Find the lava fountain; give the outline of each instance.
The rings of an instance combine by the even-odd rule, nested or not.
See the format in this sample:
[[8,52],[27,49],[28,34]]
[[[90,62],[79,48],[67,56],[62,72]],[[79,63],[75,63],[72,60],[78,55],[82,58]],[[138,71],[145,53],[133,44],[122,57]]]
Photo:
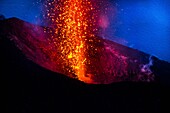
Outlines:
[[56,0],[50,1],[52,0],[47,0],[46,6],[47,12],[47,20],[51,21],[49,22],[51,27],[54,28],[55,33],[52,34],[51,39],[52,41],[55,45],[58,50],[61,64],[63,72],[68,75],[74,76],[79,80],[91,83],[92,82],[90,78],[86,77],[86,64],[89,64],[90,62],[87,57],[85,53],[87,53],[89,47],[85,43],[90,40],[90,37],[94,37],[98,30],[96,27],[97,16],[97,12],[98,12],[95,8],[95,4],[91,2],[93,1],[87,0]]

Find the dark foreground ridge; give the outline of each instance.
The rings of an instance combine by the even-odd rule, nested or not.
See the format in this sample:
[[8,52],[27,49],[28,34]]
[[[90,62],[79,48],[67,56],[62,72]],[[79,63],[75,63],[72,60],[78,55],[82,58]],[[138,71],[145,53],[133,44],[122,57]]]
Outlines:
[[156,66],[152,67],[158,78],[156,82],[147,83],[143,82],[126,82],[114,83],[106,85],[94,85],[86,84],[80,81],[64,76],[61,74],[54,72],[48,70],[27,59],[25,55],[17,48],[14,42],[10,41],[8,37],[0,31],[0,68],[0,74],[3,78],[4,82],[3,86],[5,90],[7,97],[6,104],[6,111],[10,113],[31,113],[35,112],[40,113],[61,113],[68,112],[66,113],[96,112],[110,113],[117,112],[127,112],[142,113],[147,112],[158,113],[162,111],[161,107],[164,101],[162,100],[169,98],[168,93],[169,88],[168,83],[170,79],[168,77],[169,69],[170,67],[168,63],[160,60],[154,57],[155,62],[154,62]]

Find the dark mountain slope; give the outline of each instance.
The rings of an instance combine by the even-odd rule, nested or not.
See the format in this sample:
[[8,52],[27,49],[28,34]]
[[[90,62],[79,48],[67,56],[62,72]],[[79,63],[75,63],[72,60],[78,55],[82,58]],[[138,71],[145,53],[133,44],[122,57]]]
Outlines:
[[[0,22],[0,36],[8,39],[15,43],[15,44],[23,53],[26,57],[34,62],[39,65],[45,68],[55,72],[64,74],[73,78],[75,78],[88,83],[101,84],[106,84],[114,82],[127,81],[138,81],[149,82],[154,81],[159,79],[163,82],[169,80],[170,68],[170,64],[164,61],[162,61],[155,57],[137,50],[136,50],[102,38],[100,37],[90,37],[86,44],[87,47],[94,47],[87,50],[87,58],[91,63],[86,65],[86,75],[80,79],[77,75],[73,75],[66,70],[66,71],[62,69],[63,65],[61,62],[62,60],[58,51],[59,46],[55,46],[54,43],[49,41],[50,37],[49,33],[44,33],[44,27],[39,26],[28,23],[23,21],[16,18],[12,18],[10,19],[4,20]],[[57,40],[56,43],[60,43]],[[51,28],[45,28],[50,29]]]
[[29,60],[23,55],[19,49],[15,47],[14,43],[5,38],[1,38],[0,43],[0,48],[1,56],[0,60],[1,64],[1,68],[0,75],[3,76],[3,86],[5,89],[6,99],[6,111],[11,113],[15,112],[20,113],[30,113],[34,112],[41,113],[55,113],[53,112],[62,113],[67,112],[65,113],[96,112],[103,112],[107,113],[118,112],[136,112],[141,113],[149,111],[153,113],[157,113],[161,111],[160,107],[163,101],[163,97],[167,91],[166,87],[158,83],[149,83],[131,82],[127,82],[115,83],[107,85],[90,85],[74,79],[69,78],[60,74],[52,72],[41,67]]
[[[148,112],[157,113],[162,112],[163,108],[160,107],[166,105],[166,100],[168,103],[169,96],[168,92],[170,87],[165,83],[165,79],[169,84],[169,77],[168,79],[169,69],[169,63],[160,60],[154,57],[153,58],[154,61],[153,72],[157,75],[158,79],[156,82],[147,83],[143,82],[125,82],[115,83],[104,85],[94,85],[86,84],[82,82],[75,79],[72,79],[63,75],[46,69],[38,65],[29,59],[18,49],[13,41],[10,41],[8,36],[5,32],[1,32],[0,39],[0,74],[2,77],[3,83],[2,85],[5,90],[1,92],[5,94],[5,106],[6,112],[11,113],[31,113],[35,112],[40,113],[66,113],[97,112],[109,113],[118,112],[128,112],[141,113]],[[13,28],[9,27],[8,32]],[[132,50],[133,52],[138,50]]]

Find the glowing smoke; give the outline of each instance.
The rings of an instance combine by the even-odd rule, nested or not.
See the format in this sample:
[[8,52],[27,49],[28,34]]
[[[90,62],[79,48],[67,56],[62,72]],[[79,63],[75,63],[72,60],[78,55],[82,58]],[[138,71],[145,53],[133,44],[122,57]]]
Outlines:
[[[146,75],[151,76],[153,75],[154,77],[152,70],[151,71],[151,66],[153,66],[153,62],[152,57],[151,55],[149,58],[149,63],[147,64],[142,65],[140,70],[142,70],[140,71]],[[151,79],[148,79],[148,83],[150,80]]]

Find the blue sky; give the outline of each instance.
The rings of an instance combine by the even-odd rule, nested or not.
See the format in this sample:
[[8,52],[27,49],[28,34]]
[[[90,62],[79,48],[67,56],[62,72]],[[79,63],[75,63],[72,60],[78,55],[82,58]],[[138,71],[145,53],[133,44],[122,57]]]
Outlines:
[[38,20],[42,19],[41,18],[42,12],[41,13],[42,8],[42,4],[41,6],[43,0],[0,0],[0,14],[2,14],[7,18],[13,17],[17,17],[23,20],[33,23],[39,24]]
[[113,35],[124,39],[128,42],[128,45],[132,47],[143,51],[157,56],[162,59],[170,61],[170,13],[169,15],[170,10],[169,5],[170,7],[170,1],[168,0],[117,0],[118,8],[117,21],[119,22],[115,23],[112,23],[110,27],[111,28],[108,28],[109,32],[107,32],[107,34],[111,33],[110,31],[116,28],[116,32]]

